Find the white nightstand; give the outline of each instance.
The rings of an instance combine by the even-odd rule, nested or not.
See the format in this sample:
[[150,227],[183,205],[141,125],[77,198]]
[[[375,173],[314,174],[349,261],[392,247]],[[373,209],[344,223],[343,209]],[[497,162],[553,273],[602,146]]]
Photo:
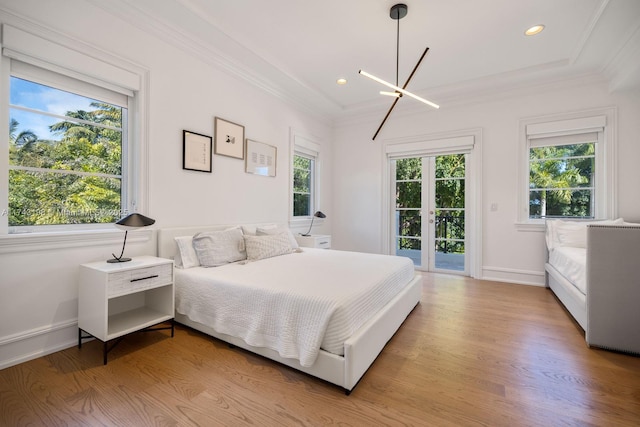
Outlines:
[[[130,262],[118,263],[108,263],[104,261],[80,265],[79,283],[78,318],[79,335],[78,344],[80,349],[83,339],[94,337],[102,341],[104,364],[107,365],[107,353],[112,349],[106,345],[110,340],[166,322],[171,320],[171,326],[154,328],[159,329],[171,329],[171,336],[174,336],[174,273],[172,260],[149,256],[135,257]],[[83,331],[91,335],[83,337]]]
[[299,235],[295,235],[295,238],[299,246],[304,247],[318,248],[327,249],[331,248],[331,235],[311,235],[307,236]]

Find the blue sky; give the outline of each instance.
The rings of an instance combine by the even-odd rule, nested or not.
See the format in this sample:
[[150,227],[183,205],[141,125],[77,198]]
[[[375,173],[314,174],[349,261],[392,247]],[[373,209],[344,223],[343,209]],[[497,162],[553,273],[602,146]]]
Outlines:
[[[64,115],[69,111],[83,110],[88,111],[95,110],[89,104],[95,100],[18,78],[11,76],[10,104],[28,107],[58,115]],[[16,135],[25,130],[33,131],[41,139],[54,139],[59,140],[61,136],[54,136],[49,131],[49,126],[60,121],[62,119],[12,108],[10,108],[10,117],[18,121],[19,125],[16,131]]]

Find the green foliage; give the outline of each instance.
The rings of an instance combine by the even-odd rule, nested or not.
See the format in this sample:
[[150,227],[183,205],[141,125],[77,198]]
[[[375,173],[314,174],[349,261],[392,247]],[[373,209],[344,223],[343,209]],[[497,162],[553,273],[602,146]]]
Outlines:
[[588,218],[593,217],[592,202],[595,153],[595,143],[584,143],[571,145],[538,147],[530,149],[530,192],[529,213],[531,218],[558,217],[573,217]]
[[313,173],[314,161],[308,158],[296,155],[294,155],[293,164],[293,186],[294,196],[293,204],[294,202],[293,215],[296,216],[311,216],[311,205],[312,179]]
[[[90,105],[97,110],[91,112],[79,111],[66,112],[67,117],[80,119],[94,123],[62,121],[50,126],[51,133],[60,136],[60,140],[40,140],[31,130],[16,134],[19,123],[12,118],[10,125],[10,148],[9,163],[14,167],[9,174],[9,226],[102,223],[115,222],[121,215],[121,182],[122,146],[121,131],[103,127],[96,124],[120,128],[122,109],[111,105],[97,102]],[[110,175],[104,176],[72,174],[64,171]],[[46,169],[50,171],[31,170],[26,168]]]
[[[464,240],[465,162],[465,155],[444,155],[435,157],[436,201],[435,225],[436,229],[436,251],[443,252],[464,253],[464,242],[452,242],[451,239]],[[422,158],[408,158],[396,160],[396,206],[398,214],[397,229],[399,249],[407,249],[420,250],[422,219],[421,213],[422,203]]]

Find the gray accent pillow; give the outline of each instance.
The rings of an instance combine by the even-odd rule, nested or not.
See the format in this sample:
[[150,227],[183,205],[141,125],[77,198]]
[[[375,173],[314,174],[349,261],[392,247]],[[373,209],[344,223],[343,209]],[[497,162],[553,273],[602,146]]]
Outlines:
[[222,231],[197,233],[193,238],[193,246],[197,255],[200,265],[204,267],[215,267],[234,262],[245,260],[247,257],[243,235],[240,228],[234,228]]

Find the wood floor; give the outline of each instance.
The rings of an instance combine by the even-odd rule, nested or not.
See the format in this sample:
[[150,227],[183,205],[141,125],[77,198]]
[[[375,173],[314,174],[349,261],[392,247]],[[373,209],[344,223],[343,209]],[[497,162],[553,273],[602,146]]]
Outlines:
[[422,300],[349,397],[339,388],[205,336],[187,328],[177,327],[174,339],[165,331],[130,335],[110,353],[108,366],[102,366],[101,343],[94,341],[0,371],[0,426],[40,425],[177,426],[293,425],[390,426],[418,425],[454,426],[635,426],[640,425],[640,358],[586,347],[581,329],[575,324],[548,289],[482,281],[446,275],[424,275]]

